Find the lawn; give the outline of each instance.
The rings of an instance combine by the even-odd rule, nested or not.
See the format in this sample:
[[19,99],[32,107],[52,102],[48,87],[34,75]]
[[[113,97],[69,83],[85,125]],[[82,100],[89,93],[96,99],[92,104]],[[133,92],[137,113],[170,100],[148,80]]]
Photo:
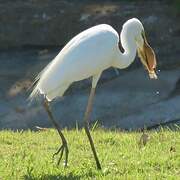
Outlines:
[[145,146],[139,146],[139,140],[142,134],[139,132],[124,132],[117,130],[111,131],[98,128],[92,131],[92,134],[99,157],[102,164],[102,171],[96,170],[95,162],[92,155],[89,143],[84,130],[80,129],[68,130],[64,129],[63,131],[69,144],[69,161],[67,169],[63,167],[63,161],[58,167],[56,164],[58,158],[52,159],[52,154],[56,151],[59,146],[60,141],[57,133],[54,129],[49,129],[45,131],[39,131],[35,132],[31,131],[21,131],[17,132],[9,131],[0,131],[0,179],[8,180],[9,179],[45,179],[49,180],[54,179],[98,179],[105,179],[109,180],[118,179],[128,179],[132,180],[149,179],[178,179],[180,176],[180,130],[173,131],[166,129],[157,130],[147,132],[150,138]]

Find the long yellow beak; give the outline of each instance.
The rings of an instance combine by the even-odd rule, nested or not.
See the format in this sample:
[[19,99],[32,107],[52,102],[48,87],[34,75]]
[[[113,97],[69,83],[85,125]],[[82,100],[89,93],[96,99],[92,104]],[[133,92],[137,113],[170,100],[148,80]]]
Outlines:
[[148,43],[144,32],[142,34],[144,40],[144,44],[142,49],[138,49],[138,54],[141,60],[141,61],[146,68],[149,74],[149,77],[152,79],[157,79],[157,74],[156,76],[155,70],[157,62],[156,61],[156,57],[154,51],[150,46]]

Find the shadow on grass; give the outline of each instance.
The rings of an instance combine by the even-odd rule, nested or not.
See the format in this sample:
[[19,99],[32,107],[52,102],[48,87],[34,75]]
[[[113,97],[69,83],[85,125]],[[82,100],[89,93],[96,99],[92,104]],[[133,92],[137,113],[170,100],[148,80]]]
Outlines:
[[58,180],[56,179],[63,180],[81,180],[79,179],[83,177],[79,175],[74,175],[71,173],[67,175],[60,175],[62,174],[56,175],[49,175],[47,174],[40,177],[35,177],[31,175],[28,175],[24,176],[24,179],[27,180],[40,180],[38,179],[47,180]]
[[28,180],[59,180],[57,179],[62,180],[75,180],[86,179],[88,178],[93,179],[97,176],[98,176],[100,172],[101,175],[101,171],[97,171],[96,169],[92,169],[90,168],[82,172],[81,170],[78,175],[76,171],[76,173],[72,172],[70,172],[66,174],[59,174],[61,173],[55,174],[42,174],[38,176],[34,175],[31,173],[26,174],[23,179]]

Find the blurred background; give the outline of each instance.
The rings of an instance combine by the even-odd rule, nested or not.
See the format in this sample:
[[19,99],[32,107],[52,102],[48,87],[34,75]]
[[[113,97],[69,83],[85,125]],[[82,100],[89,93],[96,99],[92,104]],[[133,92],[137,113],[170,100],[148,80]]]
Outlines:
[[[40,102],[34,102],[29,106],[27,99],[30,92],[28,89],[31,85],[36,75],[58,54],[61,49],[73,36],[86,29],[97,24],[106,23],[112,25],[120,34],[123,23],[130,18],[135,17],[139,18],[143,23],[149,42],[156,52],[158,63],[158,80],[150,80],[138,58],[134,62],[130,67],[125,70],[119,70],[115,72],[114,69],[109,69],[104,72],[98,85],[92,116],[92,123],[97,122],[101,125],[108,128],[135,129],[146,127],[150,128],[160,124],[179,123],[180,117],[180,0],[156,0],[152,1],[138,0],[86,0],[82,1],[78,0],[1,0],[0,3],[0,106],[0,129],[33,129],[37,126],[50,127],[51,123],[48,121],[48,117]],[[52,102],[52,110],[62,127],[71,128],[82,125],[82,119],[85,109],[90,88],[90,80],[85,80],[73,84],[65,95],[63,99]]]

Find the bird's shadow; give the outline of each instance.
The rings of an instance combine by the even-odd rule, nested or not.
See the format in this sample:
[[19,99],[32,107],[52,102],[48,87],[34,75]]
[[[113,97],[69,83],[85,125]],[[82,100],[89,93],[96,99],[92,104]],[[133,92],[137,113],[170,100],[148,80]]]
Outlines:
[[101,171],[95,171],[97,170],[92,171],[92,169],[88,169],[88,170],[80,174],[75,173],[71,172],[67,173],[69,174],[64,175],[59,173],[60,174],[43,174],[39,177],[34,176],[32,173],[29,173],[25,175],[23,179],[28,180],[40,180],[38,179],[47,180],[55,180],[59,179],[62,180],[76,180],[85,179],[83,178],[88,177],[92,179],[94,177],[98,174],[100,173],[101,175]]
[[[57,174],[59,175],[53,175],[45,174],[47,175],[42,175],[40,179],[45,180],[58,180],[56,179],[63,180],[79,180],[83,177],[79,175],[73,175],[73,173],[71,173],[67,175]],[[32,176],[34,175],[25,175],[23,179],[28,180],[39,180],[39,178],[37,177]]]

